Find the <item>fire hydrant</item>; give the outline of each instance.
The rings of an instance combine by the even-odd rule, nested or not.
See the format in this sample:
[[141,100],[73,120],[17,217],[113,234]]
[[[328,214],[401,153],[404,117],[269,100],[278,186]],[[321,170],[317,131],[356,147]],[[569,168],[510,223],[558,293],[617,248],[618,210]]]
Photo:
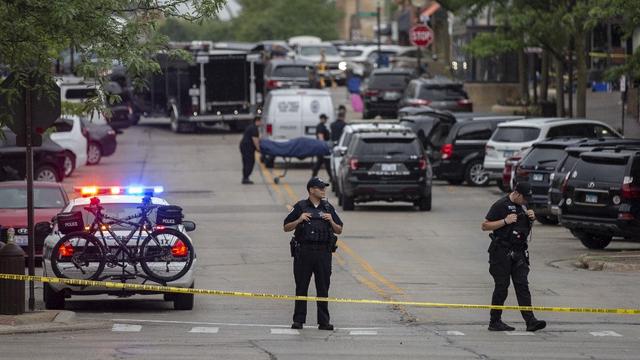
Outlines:
[[[18,315],[25,313],[25,282],[13,280],[0,280],[0,314],[5,315]],[[24,275],[25,263],[25,253],[14,241],[15,230],[12,228],[7,229],[7,241],[6,245],[0,248],[0,274],[13,274]]]

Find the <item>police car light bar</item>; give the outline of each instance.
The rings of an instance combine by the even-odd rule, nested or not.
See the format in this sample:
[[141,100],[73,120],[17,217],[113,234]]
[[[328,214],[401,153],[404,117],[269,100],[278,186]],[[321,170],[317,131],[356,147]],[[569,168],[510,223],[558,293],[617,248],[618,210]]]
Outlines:
[[163,193],[165,189],[161,186],[130,186],[126,187],[116,186],[84,186],[74,188],[76,192],[78,192],[84,197],[103,195],[152,195]]

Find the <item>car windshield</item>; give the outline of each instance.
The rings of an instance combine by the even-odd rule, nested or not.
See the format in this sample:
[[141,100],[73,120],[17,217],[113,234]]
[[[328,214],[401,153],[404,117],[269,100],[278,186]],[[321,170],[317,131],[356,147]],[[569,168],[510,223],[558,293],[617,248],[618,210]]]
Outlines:
[[341,50],[342,56],[347,57],[355,57],[359,56],[363,54],[363,51],[361,50],[343,50],[345,49]]
[[[47,208],[62,209],[66,204],[61,190],[57,188],[36,188],[34,190],[34,204],[35,208]],[[27,206],[27,194],[26,187],[12,187],[8,188],[0,188],[0,208],[7,209],[25,209]]]
[[383,156],[386,155],[417,155],[421,154],[421,148],[417,139],[415,138],[400,139],[396,138],[374,138],[370,139],[363,139],[357,147],[357,153],[363,155]]
[[283,66],[279,66],[275,68],[273,72],[273,76],[282,77],[294,77],[303,78],[301,77],[307,78],[309,75],[309,70],[306,66],[300,65],[287,65]]
[[492,138],[493,141],[500,142],[515,143],[524,142],[528,142],[537,139],[540,133],[540,129],[532,127],[498,127],[498,128]]
[[338,51],[335,47],[331,46],[302,46],[300,50],[300,54],[303,56],[317,56],[321,55],[321,50],[324,50],[324,54],[328,56],[332,55],[330,56],[339,55]]
[[[141,204],[130,203],[132,204],[102,203],[101,205],[104,209],[103,213],[111,217],[120,218],[124,218],[133,215],[140,214],[140,209],[137,208]],[[91,224],[94,220],[94,215],[84,209],[85,205],[73,207],[71,211],[79,211],[83,214],[83,218],[85,225]],[[110,227],[115,230],[129,230],[133,227],[124,225],[115,225],[115,224]],[[156,210],[153,210],[148,216],[151,221],[155,221],[155,214]],[[140,218],[136,218],[128,221],[133,222],[138,222]]]
[[529,153],[522,161],[522,167],[533,167],[538,166],[547,167],[551,167],[555,168],[558,160],[562,158],[565,152],[563,149],[555,148],[533,148]]
[[429,85],[427,86],[422,86],[419,91],[418,98],[427,100],[436,101],[454,101],[468,98],[466,93],[461,86],[435,86]]
[[369,85],[370,88],[374,88],[393,89],[402,90],[406,87],[409,77],[405,74],[374,74],[371,79]]

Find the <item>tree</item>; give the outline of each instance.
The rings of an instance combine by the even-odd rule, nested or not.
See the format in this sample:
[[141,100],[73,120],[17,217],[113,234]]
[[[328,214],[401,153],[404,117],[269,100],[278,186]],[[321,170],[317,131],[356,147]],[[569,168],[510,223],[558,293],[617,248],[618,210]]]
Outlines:
[[169,18],[159,26],[159,32],[173,41],[187,41],[198,40],[221,41],[235,40],[233,25],[231,21],[222,21],[218,19],[212,19],[199,22],[192,22],[179,19]]
[[[214,16],[225,0],[28,0],[11,0],[0,3],[0,61],[6,73],[15,73],[24,85],[27,74],[32,72],[51,80],[53,64],[61,60],[61,52],[70,48],[83,60],[76,69],[79,76],[96,79],[100,86],[106,85],[106,75],[115,63],[122,64],[134,78],[139,79],[143,74],[161,70],[152,55],[166,44],[168,38],[156,31],[158,21],[164,18],[180,18],[190,21],[196,21]],[[18,83],[13,83],[7,91],[3,91],[0,96],[14,97],[19,95],[16,90]],[[11,119],[5,113],[0,119],[0,126]]]

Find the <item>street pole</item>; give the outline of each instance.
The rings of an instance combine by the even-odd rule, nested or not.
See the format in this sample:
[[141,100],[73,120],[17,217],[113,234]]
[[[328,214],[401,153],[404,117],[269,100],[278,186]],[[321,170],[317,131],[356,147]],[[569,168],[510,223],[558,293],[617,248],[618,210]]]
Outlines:
[[[31,90],[26,88],[25,95],[25,123],[26,167],[27,189],[27,223],[28,245],[28,264],[30,276],[35,276],[35,254],[34,219],[33,178],[34,168],[33,170],[32,127],[31,100]],[[29,282],[29,296],[28,303],[30,312],[35,310],[35,300],[34,283],[31,279]]]
[[379,67],[381,63],[381,1],[379,0],[377,2],[376,14],[377,26],[377,63]]

